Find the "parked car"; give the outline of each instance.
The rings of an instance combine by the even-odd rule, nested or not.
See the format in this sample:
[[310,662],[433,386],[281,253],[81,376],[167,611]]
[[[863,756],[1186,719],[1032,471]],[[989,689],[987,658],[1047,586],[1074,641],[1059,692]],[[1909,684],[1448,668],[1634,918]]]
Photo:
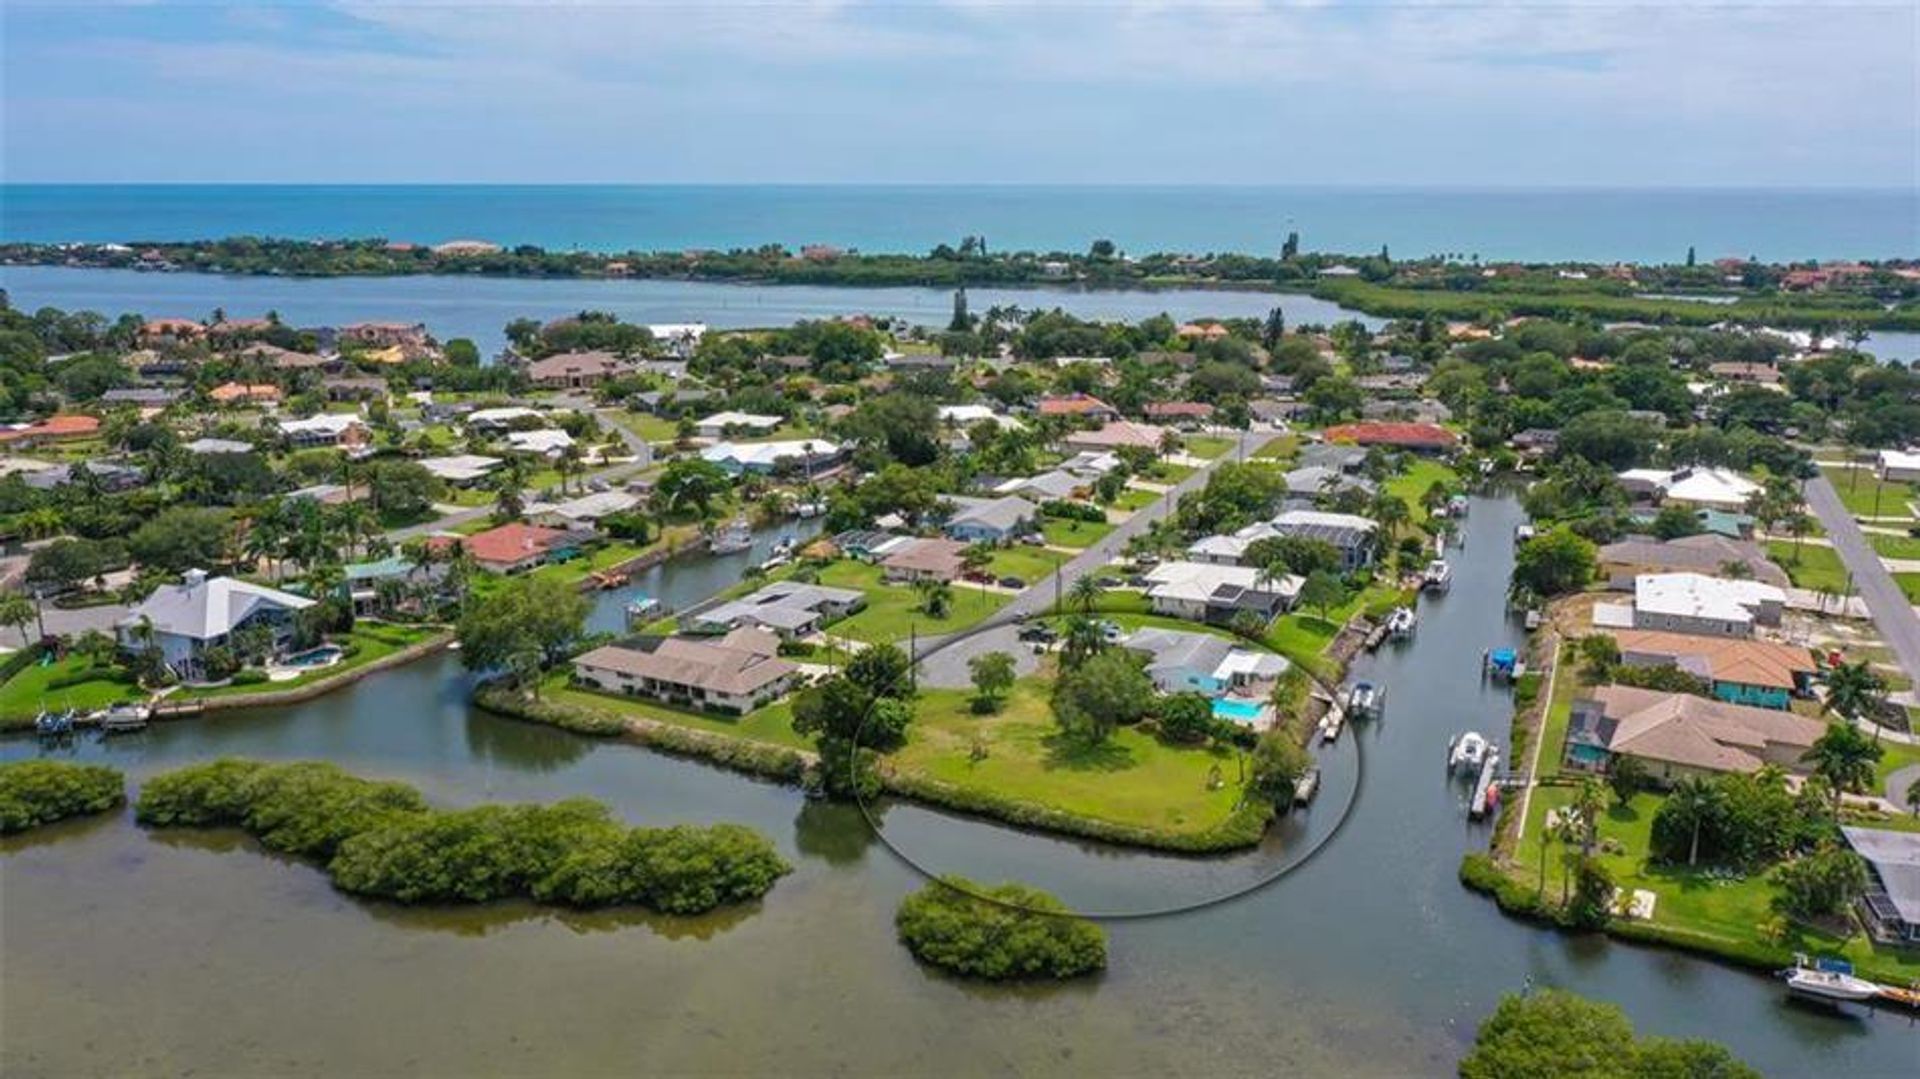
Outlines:
[[995,584],[995,576],[989,572],[982,570],[971,570],[963,573],[963,579],[971,582],[983,584]]
[[1044,623],[1037,623],[1024,624],[1018,633],[1018,640],[1025,642],[1050,642],[1057,638],[1053,629]]
[[1025,589],[1026,583],[1022,578],[1010,575],[1001,577],[997,583],[1002,587],[1012,589]]
[[1046,542],[1045,537],[1039,534],[1028,534],[1021,537],[1019,542],[1029,546],[1045,546]]
[[1096,578],[1095,584],[1104,589],[1120,588],[1123,583],[1120,578],[1112,576],[1103,576]]

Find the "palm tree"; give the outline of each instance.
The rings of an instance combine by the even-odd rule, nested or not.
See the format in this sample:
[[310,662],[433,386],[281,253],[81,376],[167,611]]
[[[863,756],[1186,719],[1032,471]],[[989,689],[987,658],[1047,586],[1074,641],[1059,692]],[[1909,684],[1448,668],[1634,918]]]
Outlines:
[[1865,790],[1874,780],[1876,772],[1875,766],[1883,753],[1882,749],[1849,723],[1834,722],[1800,759],[1812,765],[1814,773],[1825,779],[1832,787],[1833,814],[1837,820],[1843,792]]
[[1104,650],[1106,643],[1101,627],[1092,619],[1083,615],[1076,615],[1068,618],[1062,644],[1061,665],[1068,668],[1076,667],[1090,657]]
[[915,588],[922,596],[922,610],[930,617],[943,620],[949,612],[952,604],[953,590],[948,582],[932,578],[923,578],[915,583]]
[[1879,706],[1884,689],[1884,682],[1864,660],[1853,664],[1843,663],[1830,670],[1827,677],[1827,693],[1822,706],[1822,712],[1831,712],[1850,720],[1875,713]]
[[1904,800],[1906,804],[1910,809],[1915,817],[1920,818],[1920,781],[1909,782],[1905,793]]
[[1171,427],[1163,431],[1159,440],[1159,449],[1162,454],[1169,456],[1179,453],[1183,446],[1183,441],[1179,433]]
[[1396,495],[1382,491],[1374,497],[1369,509],[1370,516],[1378,523],[1388,546],[1397,536],[1399,529],[1411,519],[1410,510],[1405,500]]
[[1090,615],[1102,597],[1104,592],[1092,574],[1086,574],[1076,579],[1068,590],[1068,598],[1080,607],[1083,613]]
[[20,631],[23,648],[31,643],[28,638],[27,627],[34,624],[38,615],[37,608],[32,600],[22,593],[10,591],[0,596],[0,625],[10,626]]
[[1721,790],[1715,784],[1698,777],[1687,777],[1676,783],[1667,799],[1665,810],[1687,825],[1691,834],[1688,863],[1690,867],[1697,865],[1700,835],[1703,826],[1715,819],[1722,810],[1724,800]]

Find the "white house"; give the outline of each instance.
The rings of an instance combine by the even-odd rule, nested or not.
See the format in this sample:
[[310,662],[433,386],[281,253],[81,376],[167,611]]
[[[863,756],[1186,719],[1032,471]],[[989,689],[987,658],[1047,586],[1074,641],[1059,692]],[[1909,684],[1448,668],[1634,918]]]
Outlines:
[[115,626],[120,648],[132,652],[147,648],[148,635],[170,669],[183,680],[201,679],[205,672],[201,657],[208,648],[229,645],[233,632],[256,624],[270,630],[272,655],[282,655],[293,639],[293,613],[313,605],[314,600],[232,578],[209,578],[202,570],[189,570],[178,585],[162,585]]
[[566,501],[551,504],[543,503],[525,506],[525,516],[536,524],[575,531],[592,530],[604,518],[631,510],[641,503],[640,496],[624,491],[615,490],[591,493]]
[[1630,469],[1619,474],[1618,479],[1629,492],[1655,495],[1663,501],[1684,505],[1736,511],[1744,508],[1750,496],[1762,490],[1761,486],[1731,470],[1722,468],[1691,467],[1670,471],[1655,469]]
[[1033,530],[1039,518],[1038,507],[1019,496],[1008,496],[990,500],[953,497],[949,499],[957,508],[943,527],[949,537],[966,542],[1004,543]]
[[1723,637],[1751,637],[1756,625],[1778,625],[1787,597],[1783,589],[1760,581],[1728,579],[1685,572],[1637,575],[1633,605],[1595,605],[1594,624],[1605,627],[1669,631]]
[[358,415],[339,413],[324,413],[305,418],[279,421],[280,432],[295,446],[303,448],[364,445],[370,439],[371,430]]
[[756,443],[721,442],[700,451],[701,459],[718,465],[734,476],[746,473],[769,474],[784,466],[809,475],[838,463],[842,450],[837,444],[829,440],[817,438]]
[[435,477],[455,486],[467,486],[481,481],[504,463],[500,458],[471,454],[426,458],[421,459],[418,463]]
[[963,430],[968,429],[983,421],[992,421],[1005,430],[1024,430],[1024,425],[1018,419],[995,411],[986,406],[977,404],[939,405],[938,415],[943,427],[950,423]]
[[528,419],[543,420],[543,414],[535,409],[518,406],[509,406],[472,411],[465,417],[464,424],[469,430],[482,431],[501,431]]
[[1290,574],[1275,579],[1259,568],[1178,561],[1159,564],[1146,575],[1146,595],[1155,613],[1192,621],[1226,623],[1245,611],[1269,620],[1290,608],[1297,599],[1305,579]]
[[1920,481],[1920,454],[1909,451],[1883,449],[1877,453],[1875,472],[1880,479],[1891,482],[1911,482]]
[[755,434],[771,434],[785,421],[779,416],[753,414],[734,411],[723,411],[709,416],[697,422],[696,428],[699,435],[706,438],[721,438],[736,430],[750,431]]
[[609,645],[591,650],[573,660],[575,678],[602,691],[649,698],[701,710],[740,715],[778,699],[798,682],[800,667],[777,656],[779,638],[761,629],[744,627],[715,640],[673,637],[643,642],[641,646]]
[[1288,661],[1279,655],[1242,648],[1227,639],[1213,634],[1145,627],[1134,632],[1122,642],[1123,648],[1146,657],[1146,673],[1163,693],[1198,692],[1213,698],[1233,690],[1279,679],[1289,667]]
[[517,452],[536,454],[549,457],[557,456],[566,448],[574,445],[574,440],[566,431],[556,428],[507,432],[506,439],[509,448]]

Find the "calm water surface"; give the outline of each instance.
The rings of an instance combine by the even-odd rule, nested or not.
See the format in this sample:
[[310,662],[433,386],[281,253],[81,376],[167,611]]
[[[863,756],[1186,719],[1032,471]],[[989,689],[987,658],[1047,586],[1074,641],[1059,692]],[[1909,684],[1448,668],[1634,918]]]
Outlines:
[[[184,721],[72,752],[144,775],[221,754],[334,760],[357,772],[406,779],[446,804],[596,796],[633,822],[738,820],[766,831],[797,867],[760,905],[690,920],[621,912],[573,915],[512,904],[464,910],[409,910],[340,896],[309,866],[268,856],[234,834],[144,833],[126,815],[60,826],[5,846],[0,932],[5,947],[0,1072],[13,1075],[192,1071],[203,1074],[605,1074],[659,1071],[1430,1074],[1448,1071],[1483,1013],[1530,978],[1620,1003],[1646,1032],[1719,1038],[1770,1074],[1911,1075],[1920,1035],[1905,1019],[1848,1019],[1787,1004],[1774,982],[1683,956],[1542,931],[1506,919],[1454,881],[1460,854],[1484,843],[1442,767],[1447,735],[1469,727],[1505,733],[1508,700],[1477,677],[1481,649],[1519,640],[1500,612],[1518,508],[1509,499],[1476,499],[1452,594],[1426,605],[1417,641],[1368,662],[1361,673],[1389,686],[1386,718],[1344,739],[1336,772],[1365,752],[1352,818],[1323,853],[1275,885],[1206,911],[1112,926],[1112,968],[1099,979],[1063,988],[1002,989],[959,982],[920,969],[892,939],[892,907],[919,879],[876,841],[855,809],[809,802],[796,791],[687,762],[491,717],[469,708],[456,656],[437,657],[295,708]],[[1285,857],[1283,841],[1242,857],[1194,863],[1024,835],[909,805],[883,810],[888,838],[946,870],[1036,878],[1077,898],[1122,884],[1129,899],[1182,895],[1196,873],[1231,882]],[[677,562],[659,592],[682,604],[713,582],[674,586],[707,567]],[[36,755],[32,740],[8,740],[0,758]]]

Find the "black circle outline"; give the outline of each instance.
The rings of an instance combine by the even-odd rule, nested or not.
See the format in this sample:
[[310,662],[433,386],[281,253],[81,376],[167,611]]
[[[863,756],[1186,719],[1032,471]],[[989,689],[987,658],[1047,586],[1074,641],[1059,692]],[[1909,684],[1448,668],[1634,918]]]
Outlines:
[[[1348,823],[1358,802],[1365,779],[1365,754],[1362,742],[1356,731],[1353,738],[1356,777],[1337,820],[1303,855],[1265,876],[1223,894],[1159,908],[1120,911],[1040,910],[954,885],[922,864],[889,838],[857,783],[854,788],[854,800],[871,832],[894,857],[930,883],[952,888],[975,900],[1017,912],[1048,917],[1073,917],[1095,922],[1131,922],[1163,918],[1225,905],[1271,886],[1316,859]],[[913,679],[920,665],[934,654],[981,634],[1013,623],[991,620],[943,638],[934,648],[917,657],[909,655],[908,679]],[[981,821],[990,825],[1056,838],[1094,842],[1108,841],[1016,825],[987,816],[927,803],[933,810]],[[874,708],[871,703],[850,745],[848,758],[849,774],[857,774],[861,737]],[[1151,854],[1180,858],[1183,853],[1139,848]],[[1309,671],[1306,676],[1325,692],[1325,682]]]

